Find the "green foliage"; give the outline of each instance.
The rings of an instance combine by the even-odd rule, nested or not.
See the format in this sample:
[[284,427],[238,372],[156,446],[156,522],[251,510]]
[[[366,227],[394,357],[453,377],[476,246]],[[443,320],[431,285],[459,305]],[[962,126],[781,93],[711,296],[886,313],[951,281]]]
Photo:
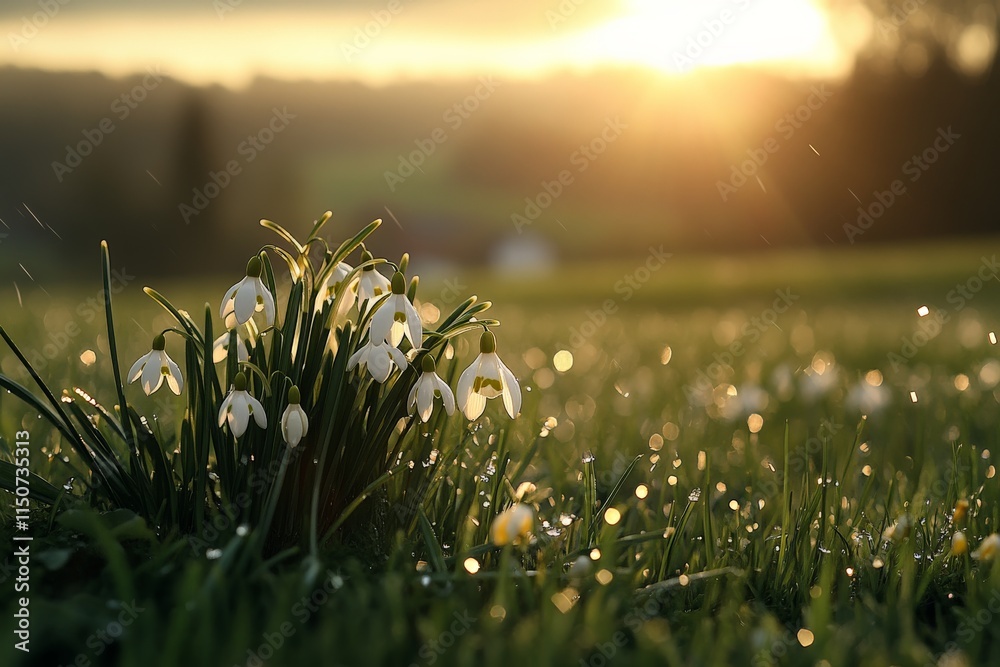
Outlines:
[[[407,399],[424,354],[440,359],[457,335],[500,324],[479,316],[491,306],[470,297],[420,340],[419,349],[401,340],[416,366],[405,364],[387,382],[378,382],[361,368],[350,368],[349,359],[368,342],[370,319],[388,296],[357,304],[356,316],[350,316],[361,272],[389,261],[371,258],[352,269],[326,292],[330,278],[379,226],[378,220],[332,249],[320,235],[330,213],[316,221],[304,243],[273,221],[260,223],[278,235],[292,250],[270,245],[250,261],[247,280],[261,276],[273,302],[278,300],[280,286],[266,250],[275,253],[287,267],[288,289],[282,317],[260,329],[252,318],[240,324],[234,312],[226,313],[228,332],[218,341],[214,334],[214,308],[206,303],[203,325],[152,288],[145,292],[172,316],[176,325],[164,331],[184,340],[184,369],[179,378],[186,390],[184,416],[167,439],[130,405],[126,383],[118,364],[117,341],[111,298],[111,264],[107,246],[102,244],[105,308],[117,406],[110,411],[79,387],[57,398],[3,329],[1,334],[42,393],[41,399],[9,377],[0,374],[0,384],[34,409],[63,436],[88,472],[81,500],[96,508],[128,510],[147,520],[161,538],[182,535],[207,548],[218,539],[214,524],[252,529],[252,540],[262,553],[272,554],[292,548],[307,548],[314,556],[368,499],[367,521],[356,521],[355,530],[369,530],[372,517],[382,516],[384,535],[398,524],[384,505],[410,502],[409,495],[427,485],[428,469],[408,463],[426,456],[430,441],[415,436]],[[259,400],[267,419],[267,429],[249,425],[243,434],[221,424],[220,410],[234,384]],[[312,426],[295,448],[285,443],[280,419],[293,387]],[[37,478],[32,488],[33,499],[53,505],[59,497],[54,487]],[[12,466],[5,462],[0,473],[1,487],[14,490]],[[221,370],[214,361],[216,347],[229,343]],[[426,428],[439,431],[445,423],[439,410]],[[238,353],[244,340],[251,342],[246,360]],[[163,349],[162,334],[154,343],[152,355]],[[155,372],[169,362],[147,361]],[[177,441],[179,446],[170,453],[166,441]]]
[[[1000,448],[996,350],[985,341],[997,303],[984,294],[903,366],[895,369],[886,356],[913,332],[914,309],[876,300],[835,307],[820,301],[784,317],[740,357],[721,369],[704,396],[685,387],[718,360],[721,334],[739,329],[774,298],[688,312],[624,308],[574,352],[573,368],[559,371],[551,361],[568,329],[583,318],[573,307],[504,306],[500,352],[518,351],[526,401],[518,422],[498,429],[491,412],[471,426],[437,412],[429,424],[411,423],[399,455],[387,458],[329,527],[336,538],[298,560],[277,544],[280,524],[309,525],[268,503],[247,527],[219,511],[225,470],[208,477],[204,534],[164,534],[140,511],[61,501],[58,519],[46,507],[31,518],[36,537],[37,664],[67,664],[81,653],[95,664],[246,665],[270,652],[265,664],[548,665],[885,665],[992,664],[1000,646],[1000,561],[970,557],[1000,521],[1000,486],[995,457]],[[324,437],[314,394],[309,439],[287,457],[277,457],[271,499],[306,486],[300,511],[311,517],[314,489],[288,475]],[[528,505],[536,512],[531,538],[500,548],[490,544],[490,526],[513,502]],[[130,595],[143,610],[118,639],[91,649],[86,641],[125,613]],[[863,410],[851,398],[873,368],[892,402]],[[194,441],[195,421],[175,443],[157,434],[171,471],[184,480],[185,443]],[[356,371],[352,405],[389,390]],[[57,458],[32,463],[58,489],[67,472]],[[436,367],[453,387],[460,368],[443,353]],[[244,368],[255,391],[264,386],[260,375],[231,357],[224,373]],[[969,552],[951,554],[951,539],[959,529],[969,538]],[[30,664],[3,643],[1,664]],[[283,401],[282,386],[269,384],[264,404]],[[251,424],[244,437],[266,446],[265,431]],[[475,350],[474,340],[458,340],[455,357]],[[249,359],[268,378],[270,355]],[[273,507],[272,542],[260,543]],[[56,408],[41,399],[29,416]],[[982,341],[969,343],[967,331],[979,327]],[[964,518],[954,511],[961,499],[970,502]],[[907,516],[908,531],[886,532]],[[751,407],[755,387],[769,398]],[[833,379],[816,386],[819,367]],[[110,382],[94,391],[117,393]],[[18,416],[5,402],[3,417]],[[179,493],[178,508],[193,502]]]

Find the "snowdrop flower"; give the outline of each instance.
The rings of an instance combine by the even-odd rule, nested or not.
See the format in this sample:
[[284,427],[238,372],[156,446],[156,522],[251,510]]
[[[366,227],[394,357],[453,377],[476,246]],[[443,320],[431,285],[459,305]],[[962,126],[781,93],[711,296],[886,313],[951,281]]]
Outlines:
[[968,550],[968,541],[966,535],[961,531],[956,531],[953,535],[950,552],[950,555],[955,556],[959,556],[965,554]]
[[994,533],[984,539],[981,543],[978,549],[971,554],[974,559],[986,562],[994,560],[1000,553],[1000,534]]
[[432,412],[434,397],[440,397],[445,410],[449,416],[455,412],[455,400],[452,390],[436,373],[435,361],[430,354],[424,354],[422,361],[422,374],[416,382],[410,392],[406,403],[411,410],[416,405],[420,417],[423,422],[427,422]]
[[183,379],[179,367],[169,357],[165,351],[165,340],[163,335],[159,334],[153,339],[151,351],[136,361],[128,372],[129,384],[141,378],[141,385],[146,395],[150,395],[160,388],[165,378],[169,387],[174,394],[179,395],[183,388]]
[[[381,274],[375,270],[375,266],[365,266],[362,270],[362,275],[359,281],[357,293],[357,297],[360,302],[371,300],[389,292],[391,287],[390,281]],[[373,257],[368,251],[364,251],[361,258],[363,263],[371,261]]]
[[391,294],[382,304],[371,320],[370,329],[370,334],[373,339],[387,342],[394,347],[398,346],[404,337],[409,340],[413,348],[420,348],[422,332],[420,316],[406,295],[406,286],[405,277],[399,272],[395,272],[391,282]]
[[[218,363],[227,359],[230,342],[230,332],[227,331],[215,340],[213,346],[213,362]],[[249,360],[249,354],[246,342],[241,339],[238,330],[236,333],[237,355],[239,362],[244,362]]]
[[492,542],[498,546],[518,543],[529,535],[532,529],[534,521],[534,511],[529,505],[518,503],[510,507],[497,516],[492,523],[490,532]]
[[374,379],[380,383],[384,382],[392,372],[394,366],[402,369],[407,367],[406,357],[396,348],[385,343],[376,343],[370,337],[368,342],[351,356],[347,365],[347,370],[350,371],[360,364],[365,366]]
[[519,385],[514,375],[503,363],[495,352],[496,342],[494,334],[487,330],[482,335],[480,341],[481,353],[468,369],[463,372],[458,382],[458,399],[460,407],[468,419],[474,420],[481,416],[485,409],[486,399],[502,396],[505,409],[512,419],[520,413],[521,401],[521,393]]
[[225,318],[229,312],[234,312],[238,324],[244,324],[252,318],[254,312],[264,311],[267,326],[273,326],[275,317],[275,306],[273,296],[261,279],[262,263],[258,256],[254,256],[247,264],[246,277],[231,287],[224,297],[220,311],[220,316]]
[[[339,262],[333,270],[324,280],[317,291],[316,309],[320,310],[324,303],[329,303],[334,299],[338,290],[353,270],[353,267],[344,262]],[[338,310],[348,310],[355,302],[357,297],[359,280],[356,275],[344,290],[342,303],[338,305]]]
[[957,501],[955,506],[952,521],[956,524],[963,522],[967,515],[970,505],[969,500],[962,498]]
[[281,428],[283,439],[289,447],[295,447],[307,433],[309,424],[307,415],[300,405],[300,392],[297,386],[292,385],[288,393],[288,404],[282,416],[281,423]]
[[246,431],[251,415],[260,428],[267,428],[266,414],[262,405],[257,399],[247,393],[246,388],[247,383],[245,374],[241,372],[236,375],[229,394],[224,400],[220,408],[218,424],[220,428],[228,420],[229,426],[234,436],[239,437]]
[[909,536],[912,526],[912,521],[908,515],[904,514],[898,518],[896,523],[885,529],[883,536],[883,540],[889,541],[890,540],[895,543],[901,542]]

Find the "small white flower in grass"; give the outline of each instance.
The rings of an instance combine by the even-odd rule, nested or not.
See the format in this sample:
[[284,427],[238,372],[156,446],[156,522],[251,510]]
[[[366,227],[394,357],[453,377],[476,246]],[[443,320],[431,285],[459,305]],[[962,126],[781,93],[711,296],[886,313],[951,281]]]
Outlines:
[[[230,342],[230,332],[227,332],[220,336],[214,341],[213,348],[213,362],[218,363],[227,359]],[[246,342],[242,340],[237,330],[236,334],[237,354],[238,362],[244,362],[249,360],[249,354]]]
[[262,405],[257,399],[247,393],[246,388],[247,383],[245,374],[241,372],[236,375],[229,395],[225,398],[220,408],[218,424],[221,428],[228,420],[230,429],[234,436],[239,437],[246,431],[251,415],[260,428],[267,428],[266,414]]
[[[367,266],[362,269],[362,275],[359,281],[357,293],[358,302],[363,302],[375,299],[389,292],[391,287],[390,281],[377,271],[374,266]],[[371,261],[373,257],[367,250],[362,253],[361,259],[363,263]]]
[[956,531],[953,535],[949,555],[954,556],[960,556],[968,552],[968,539],[963,531]]
[[510,507],[498,515],[492,523],[490,532],[492,542],[498,546],[504,546],[508,544],[517,544],[529,536],[534,524],[534,512],[531,506],[519,503]]
[[365,366],[374,379],[380,383],[385,382],[395,366],[402,369],[408,365],[404,354],[396,348],[384,343],[376,343],[370,338],[366,344],[352,355],[347,364],[347,370],[351,371],[360,364]]
[[169,387],[174,394],[180,395],[184,383],[179,367],[169,357],[164,350],[165,346],[164,336],[160,334],[153,339],[151,351],[136,361],[128,372],[129,384],[141,378],[141,385],[146,395],[150,395],[160,387],[165,378]]
[[[329,303],[334,299],[338,290],[353,270],[352,266],[344,262],[339,262],[325,279],[317,291],[316,309],[320,310],[324,303]],[[338,305],[338,310],[348,310],[356,302],[358,290],[359,279],[356,275],[344,290],[342,303]]]
[[300,403],[300,392],[297,386],[292,386],[288,393],[288,404],[282,416],[281,427],[283,439],[289,447],[295,447],[307,433],[309,424],[308,418]]
[[1000,534],[994,533],[984,539],[980,544],[978,549],[971,554],[974,559],[984,562],[989,562],[1000,556]]
[[883,540],[890,541],[897,543],[901,542],[909,536],[912,529],[912,520],[908,515],[904,514],[897,519],[895,524],[886,528],[883,533]]
[[440,397],[445,410],[448,415],[452,415],[455,410],[455,400],[452,390],[437,374],[433,357],[429,354],[424,354],[422,361],[422,373],[410,391],[407,401],[407,405],[411,410],[415,405],[422,421],[427,422],[431,415],[435,397]]
[[502,396],[505,409],[512,419],[519,415],[521,404],[521,393],[519,385],[513,373],[505,366],[496,353],[496,339],[492,332],[486,331],[481,335],[480,346],[481,352],[475,361],[461,374],[458,385],[458,399],[460,407],[468,419],[475,420],[484,412],[487,399]]
[[275,317],[275,306],[273,296],[261,279],[262,263],[258,256],[254,256],[247,264],[246,277],[231,287],[224,297],[220,311],[220,316],[225,318],[230,311],[234,313],[238,324],[244,324],[251,319],[254,313],[263,311],[265,315],[266,326],[273,326]]
[[387,342],[393,346],[398,346],[404,337],[408,339],[414,348],[420,347],[422,336],[422,332],[420,316],[406,295],[406,282],[404,277],[400,272],[396,272],[392,278],[391,285],[392,294],[384,301],[371,320],[370,334],[373,339]]

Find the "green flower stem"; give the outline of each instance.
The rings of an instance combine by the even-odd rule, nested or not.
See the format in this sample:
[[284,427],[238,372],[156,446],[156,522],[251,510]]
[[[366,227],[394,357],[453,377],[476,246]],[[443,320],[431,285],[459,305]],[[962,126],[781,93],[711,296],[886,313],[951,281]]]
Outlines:
[[409,461],[402,463],[386,472],[366,487],[345,509],[324,535],[320,543],[325,545],[328,540],[333,536],[340,527],[361,504],[376,490],[387,483],[397,474],[403,471],[409,467]]
[[272,486],[270,494],[263,519],[260,524],[257,533],[257,547],[258,553],[262,553],[270,528],[281,492],[291,452],[291,447],[285,447],[276,481]]

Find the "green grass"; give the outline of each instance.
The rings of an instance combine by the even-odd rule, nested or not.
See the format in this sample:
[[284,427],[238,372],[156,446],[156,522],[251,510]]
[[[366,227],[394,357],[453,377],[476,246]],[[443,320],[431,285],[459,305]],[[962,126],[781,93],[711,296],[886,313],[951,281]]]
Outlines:
[[[406,511],[408,528],[387,536],[384,555],[363,542],[340,543],[318,561],[295,558],[269,565],[244,557],[248,539],[226,525],[209,545],[157,537],[122,513],[99,516],[80,506],[58,516],[40,507],[33,516],[32,655],[27,658],[12,649],[9,631],[0,645],[1,664],[92,665],[254,665],[253,654],[274,654],[263,664],[402,665],[679,665],[700,664],[883,665],[992,664],[1000,646],[1000,564],[948,556],[953,530],[964,528],[972,548],[999,528],[1000,484],[995,467],[1000,445],[1000,356],[986,336],[1000,329],[1000,286],[991,281],[959,310],[946,297],[976,272],[987,243],[838,254],[778,255],[766,258],[673,258],[627,300],[614,286],[640,263],[575,269],[521,282],[476,274],[463,279],[472,292],[497,301],[499,351],[526,389],[521,417],[510,424],[492,401],[485,418],[471,426],[457,414],[434,440],[433,481],[419,508],[393,506],[392,489],[369,513]],[[41,352],[48,335],[76,322],[80,329],[42,372],[57,387],[79,384],[109,405],[115,402],[100,314],[88,323],[77,305],[94,290],[27,295],[16,322],[4,311],[18,344]],[[32,469],[59,485],[78,473],[79,461],[12,396],[0,396],[0,433],[9,452],[13,431],[29,427],[36,450]],[[534,485],[523,498],[538,510],[532,544],[498,549],[487,546],[489,524],[524,481]],[[159,326],[160,311],[133,284],[116,298],[123,361],[147,351],[149,337],[129,320]],[[921,304],[949,315],[940,332],[894,367],[891,357],[928,322],[915,312]],[[228,285],[156,286],[193,314]],[[854,401],[867,372],[878,369],[888,403],[863,419]],[[145,415],[159,414],[164,430],[184,404],[162,392],[135,405]],[[618,307],[580,346],[571,337],[608,298]],[[763,328],[755,327],[779,289],[790,288],[799,298]],[[883,541],[883,531],[906,513],[914,525],[901,542]],[[0,598],[8,628],[15,602],[9,577]],[[968,517],[956,527],[951,512],[960,497],[972,501]],[[572,368],[556,371],[554,357],[562,348],[573,352]],[[472,353],[461,342],[454,362],[464,367]],[[5,545],[11,532],[9,503],[3,503]],[[87,367],[78,356],[94,349],[98,363]],[[432,300],[439,288],[422,284],[420,293]],[[695,384],[702,373],[713,380],[705,391]],[[5,353],[2,371],[19,376]]]

